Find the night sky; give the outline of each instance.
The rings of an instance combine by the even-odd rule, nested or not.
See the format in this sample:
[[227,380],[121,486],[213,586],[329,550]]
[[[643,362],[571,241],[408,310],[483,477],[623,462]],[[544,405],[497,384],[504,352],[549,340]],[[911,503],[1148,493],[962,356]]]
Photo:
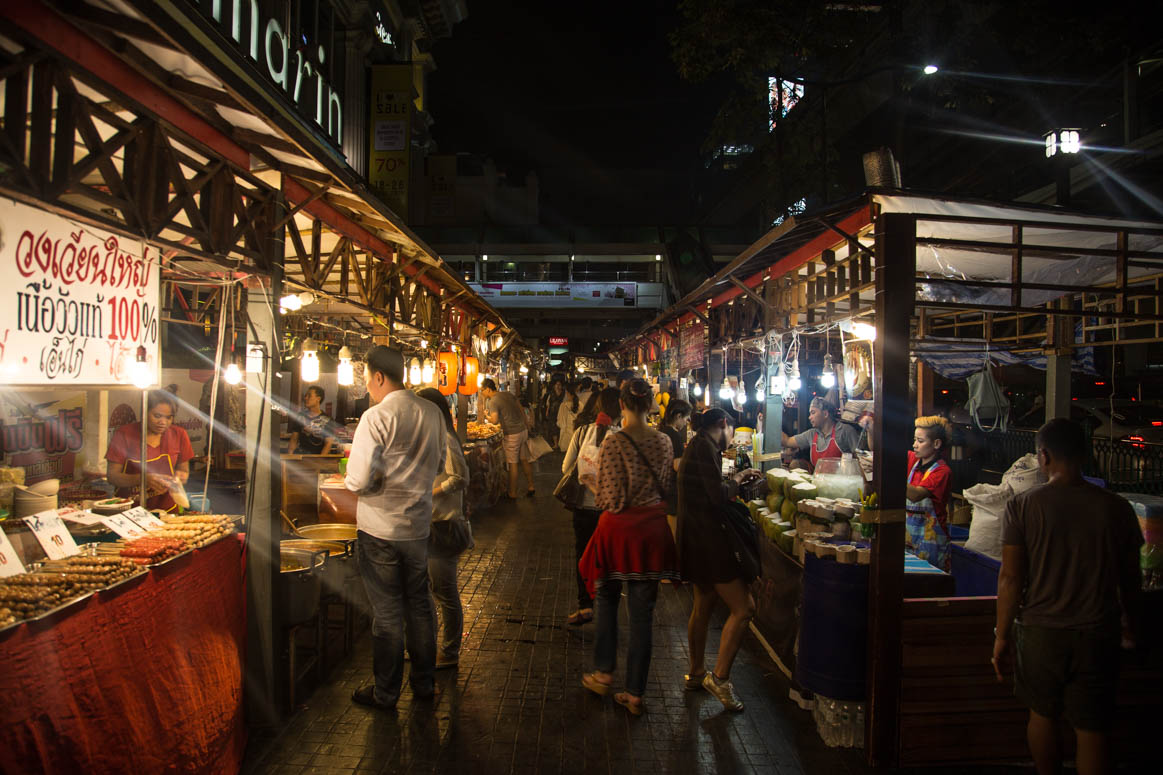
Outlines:
[[491,156],[510,177],[519,180],[532,168],[541,178],[543,214],[547,218],[647,222],[669,213],[668,221],[689,201],[695,175],[702,164],[699,152],[717,107],[714,87],[690,85],[678,78],[666,36],[675,24],[675,3],[667,0],[637,0],[630,2],[547,3],[540,0],[469,1],[469,18],[455,27],[452,38],[441,41],[433,51],[438,69],[430,77],[430,110],[436,121],[433,131],[441,152],[470,152]]

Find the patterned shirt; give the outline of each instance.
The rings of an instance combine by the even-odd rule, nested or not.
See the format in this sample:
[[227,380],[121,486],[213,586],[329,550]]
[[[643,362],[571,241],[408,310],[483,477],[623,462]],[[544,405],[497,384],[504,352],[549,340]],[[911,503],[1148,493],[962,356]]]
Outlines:
[[[636,443],[642,454],[635,450],[634,442],[623,432],[608,434],[601,446],[599,459],[595,505],[597,509],[617,513],[631,507],[650,505],[662,501],[672,486],[673,474],[673,446],[670,438],[655,430],[649,430],[645,439]],[[650,462],[650,469],[643,460],[643,455]],[[663,491],[659,493],[659,484]]]

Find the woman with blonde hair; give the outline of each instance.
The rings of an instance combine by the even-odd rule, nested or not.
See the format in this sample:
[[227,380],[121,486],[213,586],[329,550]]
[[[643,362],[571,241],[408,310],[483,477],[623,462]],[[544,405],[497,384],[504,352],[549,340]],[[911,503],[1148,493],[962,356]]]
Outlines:
[[908,475],[906,491],[906,541],[918,557],[946,572],[951,572],[950,539],[948,517],[948,505],[950,497],[951,470],[944,458],[952,433],[952,428],[948,420],[939,416],[925,416],[916,419],[913,443],[908,459]]

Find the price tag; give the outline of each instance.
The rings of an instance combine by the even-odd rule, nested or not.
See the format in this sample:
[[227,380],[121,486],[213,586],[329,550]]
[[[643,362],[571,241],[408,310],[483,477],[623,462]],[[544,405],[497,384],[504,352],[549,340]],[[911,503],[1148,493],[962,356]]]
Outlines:
[[1,529],[0,531],[0,577],[5,577],[15,575],[26,572],[7,536]]
[[79,549],[63,522],[55,510],[50,510],[23,518],[44,550],[49,559],[58,560],[78,553]]
[[143,507],[138,506],[121,513],[119,516],[127,518],[142,528],[146,530],[157,527],[164,527],[164,523],[151,512]]
[[134,539],[139,538],[145,535],[145,529],[141,527],[135,522],[127,518],[122,514],[103,517],[100,521],[108,527],[122,538],[129,539]]
[[101,517],[87,511],[70,508],[62,508],[57,511],[58,516],[63,520],[86,526],[89,526],[101,523]]

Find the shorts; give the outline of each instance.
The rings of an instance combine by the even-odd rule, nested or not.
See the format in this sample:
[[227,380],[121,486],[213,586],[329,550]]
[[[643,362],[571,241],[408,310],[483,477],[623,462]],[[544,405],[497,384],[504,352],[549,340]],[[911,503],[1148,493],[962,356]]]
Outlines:
[[1015,624],[1016,645],[1015,696],[1035,712],[1049,718],[1064,717],[1075,729],[1102,732],[1110,728],[1116,706],[1120,649],[1120,637],[1118,628],[1074,630]]
[[528,445],[528,429],[515,434],[507,434],[504,436],[503,447],[506,463],[510,465],[516,464],[520,461],[527,461],[531,460],[531,456]]

